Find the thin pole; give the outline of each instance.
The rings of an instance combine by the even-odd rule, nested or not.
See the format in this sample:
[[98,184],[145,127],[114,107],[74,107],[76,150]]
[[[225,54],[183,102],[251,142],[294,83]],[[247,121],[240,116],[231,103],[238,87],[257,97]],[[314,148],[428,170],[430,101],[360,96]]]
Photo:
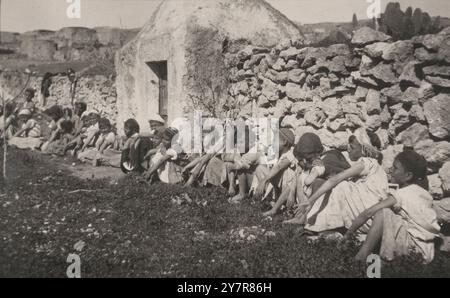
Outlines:
[[1,99],[2,97],[3,111],[3,125],[4,129],[3,134],[3,151],[4,149],[3,156],[3,176],[6,183],[7,175],[7,169],[6,171],[7,163],[7,149],[6,130],[6,102],[4,96],[3,91],[2,89]]

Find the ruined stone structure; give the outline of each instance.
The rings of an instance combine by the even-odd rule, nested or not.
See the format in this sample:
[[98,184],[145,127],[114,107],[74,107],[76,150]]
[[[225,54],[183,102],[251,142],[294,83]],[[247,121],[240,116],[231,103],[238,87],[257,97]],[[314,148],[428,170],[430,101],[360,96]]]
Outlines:
[[150,114],[159,114],[171,121],[188,113],[196,107],[196,103],[201,105],[212,99],[215,105],[221,105],[223,99],[226,95],[227,73],[224,56],[229,52],[236,51],[243,46],[250,44],[260,47],[274,46],[282,39],[302,40],[302,35],[297,26],[263,0],[190,0],[186,1],[168,0],[161,3],[137,37],[116,54],[116,60],[119,124],[130,117],[136,118],[145,130],[148,126],[147,122]]
[[[239,105],[238,112],[244,116],[280,118],[282,127],[292,128],[298,140],[304,132],[314,132],[319,135],[326,147],[345,150],[349,134],[361,127],[374,131],[381,141],[384,157],[383,166],[388,171],[396,154],[402,151],[405,146],[412,147],[426,158],[429,164],[429,177],[431,192],[435,198],[449,197],[450,190],[450,28],[445,29],[438,34],[418,36],[412,39],[393,42],[390,36],[366,27],[355,32],[350,45],[338,44],[323,48],[305,47],[295,47],[288,42],[271,49],[269,54],[253,55],[251,46],[236,54],[231,77],[232,83],[229,88],[229,93]],[[255,76],[243,75],[251,69]]]

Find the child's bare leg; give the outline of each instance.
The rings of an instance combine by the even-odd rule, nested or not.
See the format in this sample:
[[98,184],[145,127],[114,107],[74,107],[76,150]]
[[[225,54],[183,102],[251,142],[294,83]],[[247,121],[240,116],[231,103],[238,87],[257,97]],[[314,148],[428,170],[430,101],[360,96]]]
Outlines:
[[245,172],[243,171],[242,171],[238,173],[239,189],[239,194],[238,194],[231,199],[231,202],[234,203],[239,203],[239,202],[247,197],[247,176]]
[[371,226],[366,239],[355,258],[355,260],[360,261],[366,261],[368,256],[374,251],[376,247],[382,239],[383,227],[383,223],[384,219],[383,210],[379,210],[375,215]]
[[272,216],[276,215],[283,205],[287,202],[289,194],[289,192],[286,192],[286,191],[282,193],[272,208],[272,209],[264,213],[263,212],[263,216]]
[[229,186],[228,193],[230,196],[235,196],[236,194],[236,180],[235,173],[231,168],[231,163],[227,163],[226,165],[227,177],[229,182]]

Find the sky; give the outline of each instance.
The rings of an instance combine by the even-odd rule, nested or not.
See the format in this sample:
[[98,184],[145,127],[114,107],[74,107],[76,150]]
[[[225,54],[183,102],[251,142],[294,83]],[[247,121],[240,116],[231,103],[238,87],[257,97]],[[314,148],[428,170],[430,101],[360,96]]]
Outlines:
[[[111,26],[125,28],[135,28],[143,26],[161,0],[1,0],[1,17],[0,22],[2,31],[22,32],[40,29],[56,30],[68,26],[80,26],[84,27]],[[369,1],[380,1],[383,12],[388,0],[266,0],[292,20],[300,23],[337,22],[350,22],[354,12],[359,19],[366,19]],[[394,0],[400,3],[403,10],[410,6],[414,8],[419,7],[433,16],[438,15],[450,17],[450,0]],[[81,7],[81,18],[68,18],[67,11],[71,1],[80,1]]]

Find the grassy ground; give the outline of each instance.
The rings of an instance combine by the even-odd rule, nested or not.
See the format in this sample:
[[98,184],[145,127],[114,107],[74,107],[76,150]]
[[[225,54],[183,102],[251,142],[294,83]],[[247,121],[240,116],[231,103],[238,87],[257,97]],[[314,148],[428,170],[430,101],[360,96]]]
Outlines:
[[[65,277],[67,265],[66,260],[70,253],[78,253],[81,258],[82,277],[366,277],[366,267],[351,261],[357,249],[353,246],[341,247],[336,243],[323,241],[311,243],[294,227],[282,227],[282,215],[271,220],[263,219],[259,214],[267,207],[258,202],[249,201],[239,206],[228,205],[224,190],[211,188],[187,189],[177,186],[154,185],[150,186],[140,183],[134,177],[127,177],[114,182],[109,179],[97,180],[80,178],[73,173],[72,161],[27,152],[10,150],[7,167],[9,175],[7,182],[0,180],[0,277]],[[450,255],[439,252],[433,263],[428,266],[420,265],[413,257],[398,260],[394,263],[382,265],[382,277],[435,277],[450,276]],[[73,248],[76,243],[81,248],[81,252]]]

